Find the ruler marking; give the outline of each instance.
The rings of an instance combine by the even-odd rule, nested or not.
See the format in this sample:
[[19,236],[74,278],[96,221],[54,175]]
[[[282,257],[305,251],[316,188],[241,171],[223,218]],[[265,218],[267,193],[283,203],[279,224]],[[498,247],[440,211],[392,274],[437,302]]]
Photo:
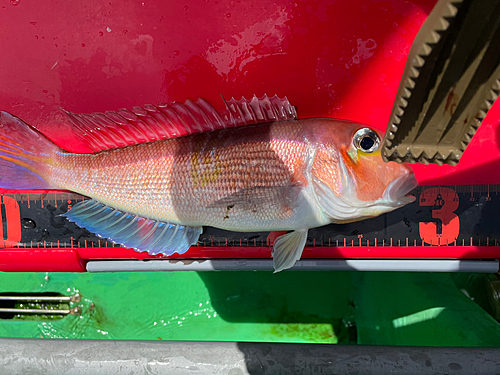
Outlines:
[[[67,193],[21,194],[5,194],[5,196],[13,197],[15,201],[19,202],[29,209],[34,208],[33,212],[37,212],[34,207],[46,208],[46,203],[53,199],[55,208],[59,208],[58,203],[64,203],[64,199],[67,195],[68,200],[74,199],[73,204],[77,201],[85,201],[86,197],[72,193]],[[467,199],[468,193],[476,202],[483,197],[491,198],[495,193],[497,197],[500,190],[500,184],[489,184],[487,185],[449,185],[450,189],[462,194],[461,199]],[[470,246],[485,246],[490,247],[499,245],[495,233],[490,240],[491,233],[488,227],[482,227],[478,233],[478,245],[474,244],[474,234],[464,233],[461,246],[465,246],[465,238],[470,237]],[[36,242],[36,248],[61,248],[63,241],[54,237],[54,241],[29,241],[29,234],[26,241],[8,245],[12,247],[27,248],[31,245],[32,249]],[[402,234],[400,237],[399,229],[388,230],[388,236],[390,239],[390,246],[395,246],[395,239],[398,247],[404,246],[409,247],[409,237]],[[436,240],[432,238],[426,243],[422,240],[420,246],[458,246],[459,240],[457,236],[451,243],[442,240],[442,237],[436,236],[437,244],[433,242]],[[237,242],[235,239],[231,240],[225,237],[224,241],[211,239],[211,246],[223,246],[227,247],[231,245],[237,247]],[[90,240],[93,247],[99,247],[120,246],[118,245],[110,245],[109,241],[101,242],[99,238],[97,242],[93,237]],[[322,236],[318,244],[316,241],[317,237],[313,237],[312,247],[326,246],[326,242]],[[75,243],[75,239],[71,237],[71,248],[79,248],[84,246],[83,241]],[[342,246],[341,239],[334,239],[334,246],[331,242],[331,238],[328,238],[328,247],[337,246]],[[363,246],[362,235],[359,236],[359,247],[370,246],[370,239],[366,237],[366,242]],[[353,238],[356,238],[356,235],[351,236],[351,245],[347,245],[347,239],[344,237],[344,247],[350,246],[354,246]],[[374,238],[373,246],[378,247],[378,238]],[[439,193],[443,187],[436,187],[434,191]],[[430,188],[420,188],[419,193]],[[481,239],[486,234],[486,240],[481,243]],[[412,246],[417,246],[417,241],[415,238]],[[262,247],[267,241],[260,240]],[[252,246],[257,247],[255,238]],[[242,239],[240,237],[239,246],[242,246]],[[204,238],[203,244],[205,247],[207,242]],[[466,205],[475,205],[472,201]],[[370,228],[369,238],[373,233]],[[383,239],[382,246],[385,246],[385,239]],[[23,236],[27,233],[23,228]],[[37,201],[40,201],[40,205],[36,206]],[[201,247],[201,241],[196,244]],[[31,207],[31,203],[35,203],[35,206]],[[4,239],[4,246],[8,244]],[[247,238],[247,246],[249,246],[249,241]],[[425,222],[425,219],[417,219]],[[460,217],[462,214],[455,213]],[[86,239],[85,246],[88,246]],[[496,202],[491,204],[497,204]],[[417,238],[419,237],[417,232]],[[462,202],[461,207],[464,202]]]

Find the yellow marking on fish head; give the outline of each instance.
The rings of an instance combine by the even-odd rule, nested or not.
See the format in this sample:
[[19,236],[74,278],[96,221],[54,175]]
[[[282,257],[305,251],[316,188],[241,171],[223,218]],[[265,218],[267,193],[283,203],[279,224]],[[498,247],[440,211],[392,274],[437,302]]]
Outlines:
[[[350,141],[343,144],[340,148],[340,153],[346,166],[346,168],[354,184],[357,198],[361,201],[375,201],[383,197],[388,186],[397,179],[404,176],[412,175],[413,171],[408,165],[391,162],[387,163],[383,161],[380,149],[383,135],[375,129],[367,128],[358,129],[353,131]],[[365,151],[357,141],[356,136],[361,130],[366,131],[376,141],[371,150]]]

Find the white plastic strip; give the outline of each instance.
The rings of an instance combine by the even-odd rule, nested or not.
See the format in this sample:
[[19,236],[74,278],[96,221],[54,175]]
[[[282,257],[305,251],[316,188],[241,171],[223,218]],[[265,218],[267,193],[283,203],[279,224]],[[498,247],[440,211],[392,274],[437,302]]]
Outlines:
[[[299,260],[291,270],[298,271],[379,271],[406,272],[467,272],[490,273],[498,272],[499,268],[498,260],[405,260],[370,259],[336,260],[320,259],[316,260]],[[231,271],[273,271],[273,265],[272,260],[246,259],[201,260],[149,260],[145,261],[133,260],[105,261],[88,261],[86,271],[93,272],[176,271],[216,271],[220,270]]]

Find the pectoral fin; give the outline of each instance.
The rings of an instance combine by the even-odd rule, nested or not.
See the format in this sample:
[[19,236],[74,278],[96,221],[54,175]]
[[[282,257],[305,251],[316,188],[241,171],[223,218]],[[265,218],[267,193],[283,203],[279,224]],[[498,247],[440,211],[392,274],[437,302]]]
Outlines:
[[307,240],[308,229],[303,229],[301,230],[297,230],[278,237],[274,243],[273,252],[273,262],[275,273],[293,267],[297,260],[299,260],[301,256]]

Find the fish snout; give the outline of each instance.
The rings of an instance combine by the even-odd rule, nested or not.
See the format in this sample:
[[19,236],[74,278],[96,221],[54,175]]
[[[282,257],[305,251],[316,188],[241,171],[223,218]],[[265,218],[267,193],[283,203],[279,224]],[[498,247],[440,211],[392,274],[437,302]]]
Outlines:
[[391,182],[385,190],[383,195],[386,200],[391,204],[397,206],[401,206],[410,203],[414,202],[416,198],[412,196],[406,195],[418,186],[418,183],[412,171],[398,178]]

